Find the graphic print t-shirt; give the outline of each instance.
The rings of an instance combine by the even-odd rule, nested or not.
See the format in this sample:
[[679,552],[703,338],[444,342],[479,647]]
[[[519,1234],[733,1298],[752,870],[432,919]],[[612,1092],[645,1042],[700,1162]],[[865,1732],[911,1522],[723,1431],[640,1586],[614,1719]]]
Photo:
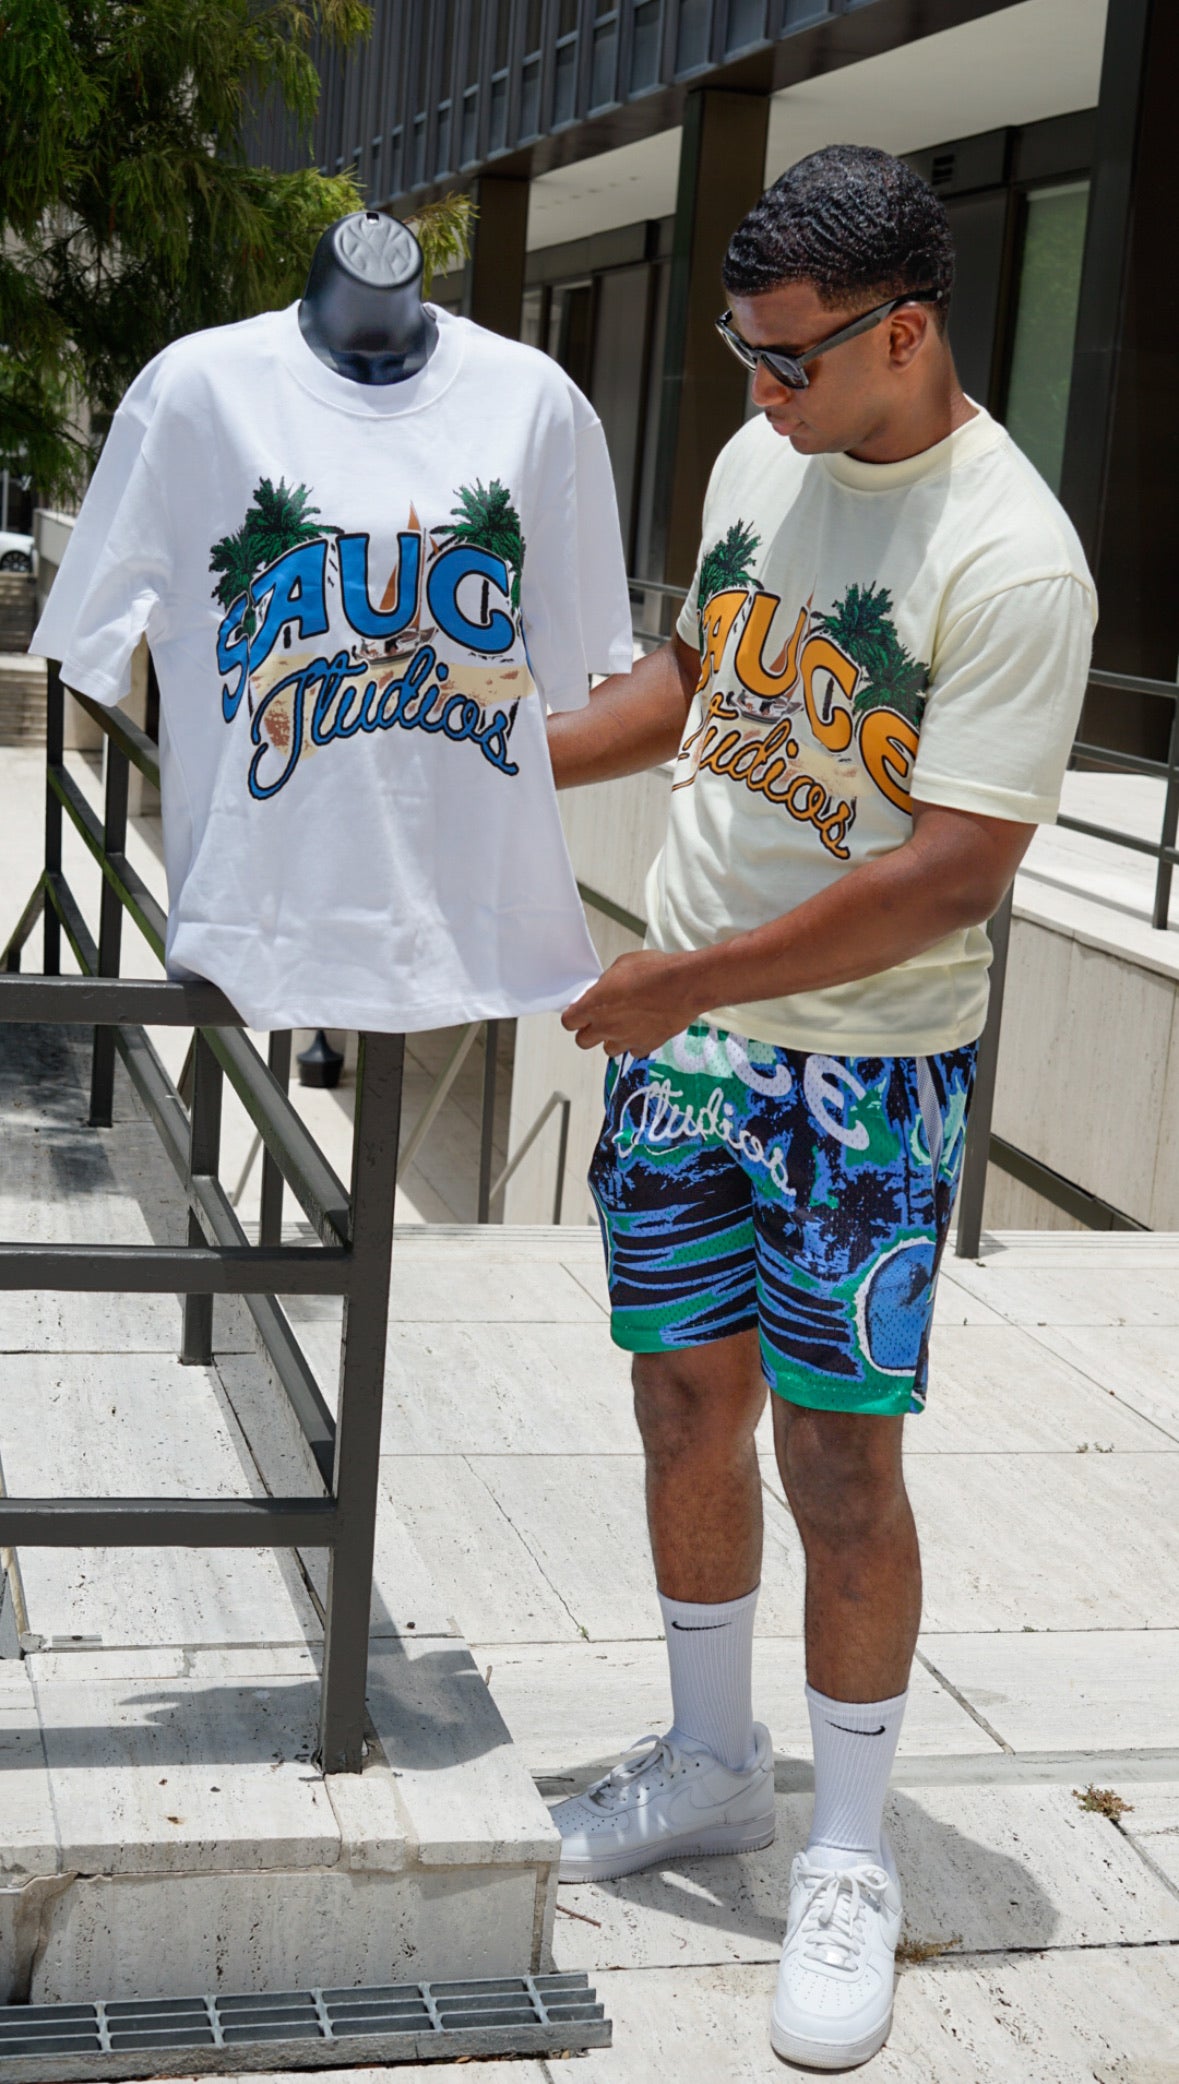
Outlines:
[[[1000,426],[983,411],[933,449],[894,465],[866,465],[844,455],[802,458],[758,415],[721,452],[707,492],[701,559],[677,628],[701,652],[701,678],[675,765],[668,836],[647,882],[649,944],[668,952],[705,948],[785,914],[854,867],[899,847],[912,833],[910,799],[1020,823],[1052,820],[1085,688],[1096,606],[1082,551],[1064,511]],[[910,961],[851,984],[710,1011],[710,1021],[769,1043],[838,1055],[938,1053],[975,1040],[985,1023],[990,945],[984,928],[957,931]]]
[[117,413],[32,648],[62,662],[64,683],[110,705],[127,694],[133,647],[146,634],[160,682],[163,819],[169,892],[168,973],[214,981],[254,1027],[333,1026],[405,1031],[567,1005],[598,973],[561,830],[545,740],[544,710],[583,704],[590,674],[631,668],[630,612],[611,473],[601,426],[587,402],[550,358],[436,310],[437,345],[421,372],[402,383],[370,388],[334,374],[303,341],[296,307],[177,341],[140,374]]

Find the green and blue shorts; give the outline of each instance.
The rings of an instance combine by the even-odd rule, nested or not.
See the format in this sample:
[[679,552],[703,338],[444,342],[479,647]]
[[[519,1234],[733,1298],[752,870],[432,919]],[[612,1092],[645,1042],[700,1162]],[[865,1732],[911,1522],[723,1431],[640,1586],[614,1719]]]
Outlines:
[[606,1249],[614,1341],[628,1351],[657,1352],[700,1346],[757,1327],[763,1371],[771,1390],[789,1401],[815,1408],[884,1415],[920,1411],[925,1403],[933,1296],[960,1172],[977,1046],[921,1057],[837,1057],[774,1046],[697,1024],[647,1057],[622,1056],[607,1067],[605,1121],[589,1174]]

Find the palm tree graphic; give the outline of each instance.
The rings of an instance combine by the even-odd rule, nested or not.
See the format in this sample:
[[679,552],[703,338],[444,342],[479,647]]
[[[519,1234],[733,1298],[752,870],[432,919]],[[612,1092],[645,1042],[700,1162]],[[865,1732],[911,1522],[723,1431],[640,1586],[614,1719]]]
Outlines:
[[[455,520],[436,531],[439,536],[448,537],[451,544],[463,544],[501,559],[511,574],[509,598],[513,609],[519,611],[525,547],[519,516],[511,501],[508,489],[496,478],[486,488],[478,478],[473,486],[460,487],[457,494],[458,503],[450,510]],[[482,619],[488,621],[489,582],[483,581]]]
[[701,561],[698,588],[698,601],[702,609],[719,592],[757,584],[749,565],[761,540],[746,523],[739,519],[730,526],[722,538],[707,551]]
[[[211,549],[209,570],[221,575],[212,595],[228,611],[244,594],[246,606],[240,621],[248,640],[253,638],[259,622],[253,584],[258,575],[289,550],[340,530],[319,520],[317,508],[309,505],[310,494],[307,486],[288,488],[282,479],[277,487],[266,477],[260,481],[239,530],[220,539]],[[253,704],[247,679],[248,711],[253,714]]]
[[914,657],[901,642],[891,617],[892,601],[888,588],[862,587],[852,583],[844,597],[829,613],[816,615],[815,623],[860,669],[865,677],[855,693],[852,706],[861,714],[880,706],[888,706],[918,728],[925,708],[929,669],[926,663]]

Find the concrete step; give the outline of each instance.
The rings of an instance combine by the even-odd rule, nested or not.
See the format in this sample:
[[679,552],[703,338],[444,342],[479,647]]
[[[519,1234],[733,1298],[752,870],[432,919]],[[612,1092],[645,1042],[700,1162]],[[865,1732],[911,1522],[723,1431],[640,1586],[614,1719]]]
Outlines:
[[15,574],[0,571],[0,651],[25,651],[35,625],[35,583],[31,574]]
[[44,743],[47,671],[45,662],[20,652],[0,653],[0,747]]

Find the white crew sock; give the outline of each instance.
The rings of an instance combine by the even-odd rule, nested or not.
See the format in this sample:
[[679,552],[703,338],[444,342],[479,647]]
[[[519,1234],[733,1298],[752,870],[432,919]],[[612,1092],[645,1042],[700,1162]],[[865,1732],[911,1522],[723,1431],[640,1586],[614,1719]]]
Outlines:
[[659,1594],[667,1639],[675,1732],[707,1747],[721,1761],[736,1771],[752,1762],[756,1748],[752,1708],[752,1654],[754,1622],[759,1586],[747,1595],[731,1602],[711,1604],[676,1601]]
[[840,1864],[826,1857],[829,1853],[852,1854],[859,1860],[880,1863],[884,1803],[907,1699],[907,1693],[876,1703],[848,1703],[830,1699],[806,1684],[806,1694],[813,1736],[815,1801],[807,1854],[819,1853],[818,1865]]

